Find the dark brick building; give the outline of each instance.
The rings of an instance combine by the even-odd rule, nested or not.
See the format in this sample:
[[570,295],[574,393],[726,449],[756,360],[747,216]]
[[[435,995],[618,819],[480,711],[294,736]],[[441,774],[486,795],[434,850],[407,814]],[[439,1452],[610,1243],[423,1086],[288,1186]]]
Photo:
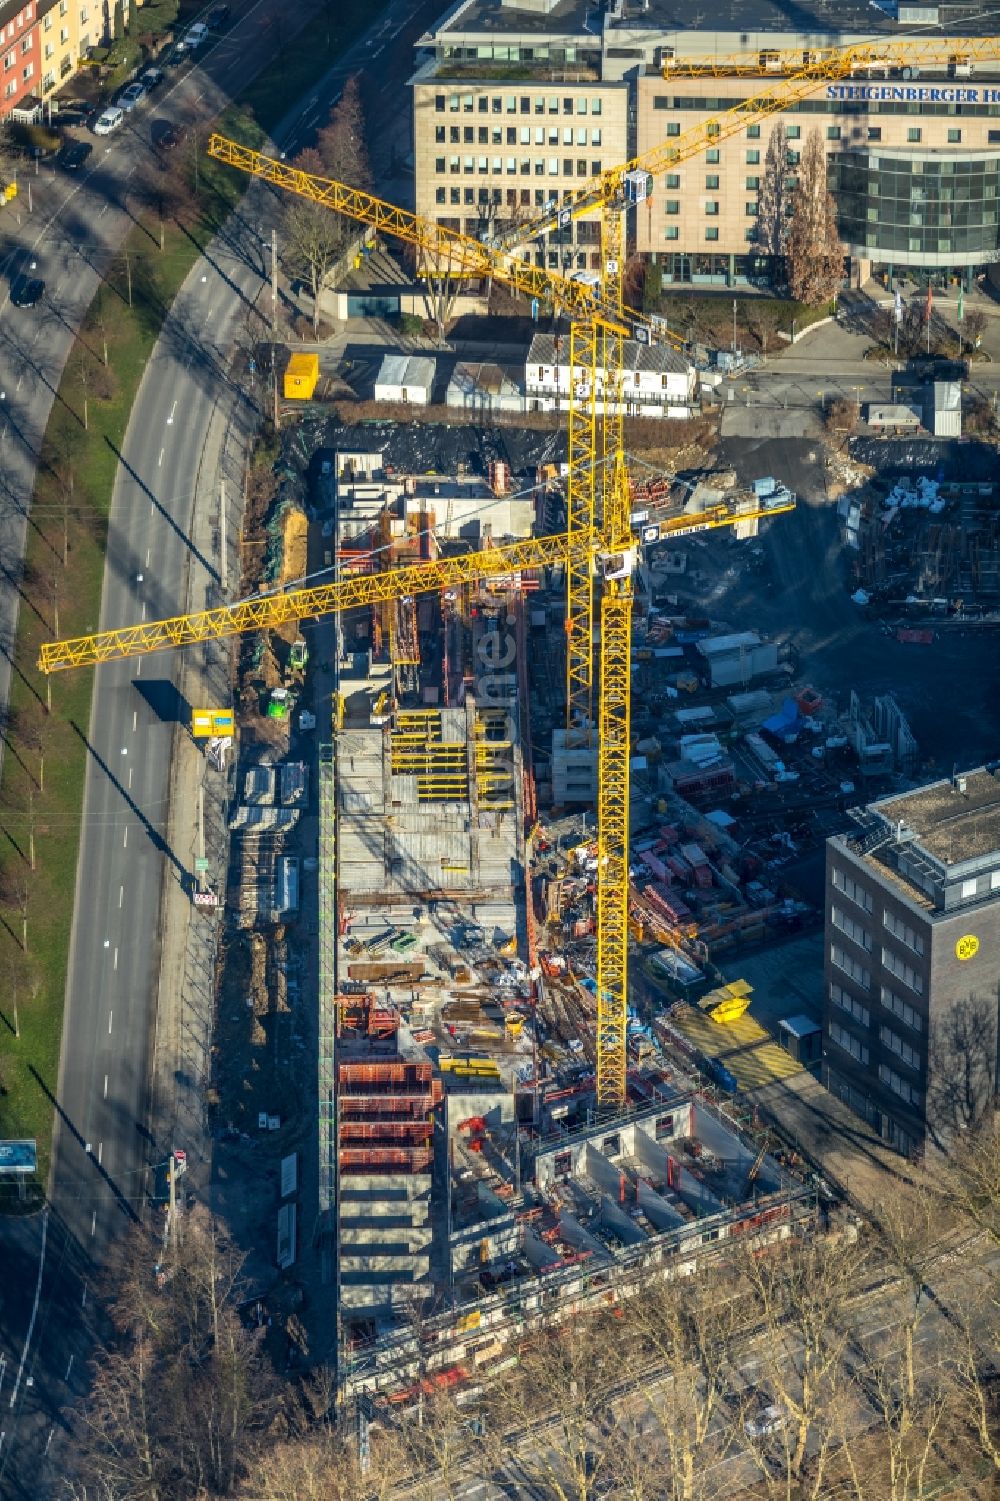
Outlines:
[[997,1020],[1000,1003],[1000,767],[972,771],[854,810],[857,832],[828,840],[826,865],[824,1078],[829,1088],[875,1127],[885,1140],[906,1154],[922,1149],[925,1138],[942,1139],[972,1123],[995,1093]]

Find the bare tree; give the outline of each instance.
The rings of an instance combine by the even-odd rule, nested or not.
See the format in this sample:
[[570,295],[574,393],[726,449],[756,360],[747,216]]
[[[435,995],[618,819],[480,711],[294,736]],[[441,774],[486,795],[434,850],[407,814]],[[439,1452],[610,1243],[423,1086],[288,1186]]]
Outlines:
[[942,1199],[964,1220],[987,1234],[993,1243],[1000,1246],[1000,1115],[994,1110],[983,1118],[952,1153],[949,1159],[947,1172],[939,1177],[938,1186]]
[[[645,1287],[641,1296],[629,1301],[628,1318],[636,1369],[635,1383],[648,1402],[651,1431],[668,1458],[667,1475],[661,1478],[660,1494],[671,1501],[698,1501],[710,1492],[712,1466],[725,1456],[735,1435],[724,1400],[737,1342],[747,1331],[747,1305],[740,1282],[729,1268],[724,1276],[707,1270],[696,1278],[682,1278]],[[652,1382],[643,1368],[655,1369],[657,1376]]]
[[776,259],[784,254],[786,229],[786,195],[785,184],[788,152],[786,127],[780,119],[771,130],[759,190],[757,224],[757,240],[762,252]]
[[905,1295],[897,1327],[903,1358],[906,1394],[912,1401],[916,1391],[914,1348],[916,1329],[930,1301],[929,1279],[950,1248],[949,1233],[954,1223],[953,1217],[946,1213],[930,1178],[924,1176],[922,1169],[914,1168],[910,1181],[886,1182],[881,1192],[872,1228],[883,1264],[901,1279]]
[[843,280],[844,254],[836,223],[836,207],[827,185],[826,153],[819,132],[815,127],[808,133],[799,168],[798,183],[792,199],[793,213],[785,247],[790,290],[796,299],[810,306],[817,306],[828,300],[839,288]]
[[0,871],[0,905],[17,910],[20,916],[22,933],[21,943],[23,952],[28,953],[28,923],[30,891],[26,875],[20,870],[10,868]]
[[[740,1416],[746,1439],[769,1494],[810,1499],[822,1494],[830,1455],[838,1439],[837,1414],[843,1399],[845,1353],[852,1335],[845,1307],[855,1291],[864,1259],[862,1248],[848,1241],[817,1238],[803,1245],[786,1244],[761,1257],[748,1246],[743,1268],[752,1316],[760,1323],[767,1352],[766,1379],[762,1387],[747,1386],[740,1399]],[[761,1421],[761,1415],[769,1405],[778,1409],[775,1423]]]
[[[341,221],[324,205],[297,197],[289,200],[284,217],[286,257],[295,274],[308,283],[313,303],[313,331],[318,334],[320,316],[320,297],[345,244],[345,236]],[[316,150],[308,149],[299,154],[293,165],[306,172],[323,175],[325,164]]]
[[187,1501],[205,1494],[231,1494],[260,1449],[277,1409],[276,1387],[261,1349],[262,1332],[245,1328],[239,1316],[242,1256],[209,1214],[200,1209],[184,1219],[184,1234],[163,1251],[158,1276],[153,1275],[154,1244],[142,1227],[123,1241],[116,1294],[110,1308],[117,1343],[95,1359],[93,1388],[76,1414],[83,1473],[119,1477],[109,1496]]
[[327,125],[319,132],[317,147],[327,175],[363,191],[370,190],[372,183],[372,174],[367,144],[366,122],[357,75],[352,75],[345,84],[341,97],[331,112]]

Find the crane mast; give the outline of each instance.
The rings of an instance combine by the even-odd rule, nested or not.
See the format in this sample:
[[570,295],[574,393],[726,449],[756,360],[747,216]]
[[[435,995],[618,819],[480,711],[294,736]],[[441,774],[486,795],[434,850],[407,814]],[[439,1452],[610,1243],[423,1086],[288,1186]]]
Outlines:
[[[597,1105],[602,1114],[622,1109],[627,1100],[628,873],[632,580],[638,550],[630,526],[631,492],[624,445],[624,346],[630,332],[650,334],[643,318],[625,305],[622,293],[625,218],[634,163],[604,175],[572,200],[568,213],[601,211],[601,280],[597,289],[533,265],[501,244],[474,240],[342,183],[302,171],[215,134],[207,149],[214,158],[413,245],[431,261],[459,277],[491,277],[528,297],[545,301],[571,316],[567,530],[561,534],[379,572],[351,574],[332,583],[265,595],[195,614],[148,622],[43,645],[38,666],[49,673],[273,627],[287,622],[538,568],[564,566],[567,576],[566,660],[568,731],[590,742],[597,735]],[[660,527],[661,537],[749,522],[793,508],[794,502],[767,509],[726,506],[693,517],[677,516]],[[601,580],[598,710],[593,714],[593,627],[595,573]],[[553,226],[548,222],[521,234],[522,240]],[[675,159],[673,146],[661,166]],[[779,104],[758,105],[764,113]]]

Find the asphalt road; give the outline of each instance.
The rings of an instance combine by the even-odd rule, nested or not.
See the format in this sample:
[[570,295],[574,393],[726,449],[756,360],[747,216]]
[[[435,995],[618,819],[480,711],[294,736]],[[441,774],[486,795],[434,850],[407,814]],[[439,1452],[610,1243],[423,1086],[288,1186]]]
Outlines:
[[[89,758],[59,1085],[51,1193],[44,1258],[41,1219],[9,1228],[22,1273],[17,1293],[0,1306],[0,1429],[0,1494],[38,1497],[58,1488],[65,1463],[65,1406],[85,1391],[95,1334],[93,1285],[117,1236],[143,1206],[148,1167],[181,1143],[154,1142],[148,1130],[149,1077],[159,965],[158,937],[163,881],[189,881],[185,854],[168,848],[165,835],[174,726],[187,710],[176,694],[177,659],[161,654],[144,662],[107,664],[97,671],[90,727],[83,727]],[[265,285],[265,252],[280,207],[271,190],[254,184],[242,207],[235,231],[220,236],[179,293],[143,378],[127,432],[113,496],[101,615],[102,629],[182,610],[190,570],[217,577],[217,562],[192,541],[195,508],[218,507],[217,476],[202,458],[216,406],[226,412],[245,396],[227,377],[228,358],[238,324]],[[257,70],[269,50],[268,14],[281,8],[274,0],[258,0],[245,14],[244,37],[234,31],[192,72],[150,106],[149,115],[190,123],[190,111],[215,114],[225,95]],[[337,96],[348,73],[377,59],[413,10],[406,0],[398,0],[376,15],[371,28],[284,123],[278,138],[297,145]],[[104,162],[67,196],[90,192],[79,208],[81,222],[108,226],[108,239],[92,235],[90,279],[74,282],[77,322],[114,250],[113,225],[124,234],[126,215],[105,207],[93,176],[114,165],[128,177],[133,143],[118,137]],[[53,386],[71,339],[73,319],[48,316],[37,327],[49,330]],[[36,239],[54,242],[73,270],[80,265],[74,246],[79,230],[56,217]],[[36,448],[24,434],[14,495],[29,496]],[[48,409],[36,392],[19,417],[40,436]],[[23,1376],[6,1402],[4,1375],[19,1367]],[[23,372],[39,359],[37,345],[19,351]],[[45,1459],[45,1484],[39,1488],[38,1459]],[[58,328],[66,341],[59,358]],[[17,329],[22,344],[33,335]]]
[[[84,1391],[96,1332],[94,1286],[112,1242],[143,1204],[148,1164],[160,1155],[147,1130],[149,1072],[159,955],[157,942],[162,882],[186,878],[182,864],[163,841],[176,704],[170,702],[173,660],[158,656],[153,665],[113,664],[98,671],[90,726],[77,727],[89,750],[77,895],[56,1113],[50,1211],[31,1220],[0,1222],[0,1255],[6,1272],[0,1302],[0,1495],[37,1498],[60,1489],[65,1406]],[[4,258],[28,251],[46,282],[46,301],[32,311],[10,307],[6,278],[0,297],[0,565],[11,580],[20,566],[38,451],[61,370],[82,317],[129,227],[128,196],[137,176],[154,169],[148,126],[153,118],[184,124],[213,115],[270,57],[280,0],[255,0],[195,69],[168,84],[108,143],[97,142],[89,168],[77,182],[44,169],[32,183],[32,205]],[[214,401],[234,399],[223,375],[233,321],[262,285],[262,249],[249,231],[199,264],[181,292],[146,372],[125,441],[113,498],[101,615],[103,627],[181,608],[188,568],[215,565],[192,551],[188,538],[201,483],[214,490],[215,477],[198,473]],[[0,590],[0,704],[6,704],[10,675],[7,650],[16,626],[16,589]]]

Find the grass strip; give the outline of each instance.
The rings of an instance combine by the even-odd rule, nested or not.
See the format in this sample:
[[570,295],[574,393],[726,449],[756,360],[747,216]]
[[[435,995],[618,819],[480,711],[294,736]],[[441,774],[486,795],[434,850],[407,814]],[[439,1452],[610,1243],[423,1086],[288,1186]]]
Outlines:
[[[81,734],[90,724],[93,672],[64,673],[47,683],[34,666],[43,640],[86,633],[98,625],[110,504],[120,450],[141,376],[175,295],[200,254],[245,192],[246,182],[216,162],[188,155],[163,196],[175,217],[161,220],[162,204],[143,209],[84,319],[60,379],[41,450],[19,591],[21,599],[0,788],[0,957],[7,983],[0,992],[0,1137],[35,1137],[38,1147],[37,1197],[48,1176],[80,836],[86,761]],[[257,147],[305,89],[315,84],[372,16],[372,6],[349,0],[327,9],[277,49],[274,61],[219,118],[216,129]],[[19,1210],[16,1188],[0,1186],[0,1210]]]

